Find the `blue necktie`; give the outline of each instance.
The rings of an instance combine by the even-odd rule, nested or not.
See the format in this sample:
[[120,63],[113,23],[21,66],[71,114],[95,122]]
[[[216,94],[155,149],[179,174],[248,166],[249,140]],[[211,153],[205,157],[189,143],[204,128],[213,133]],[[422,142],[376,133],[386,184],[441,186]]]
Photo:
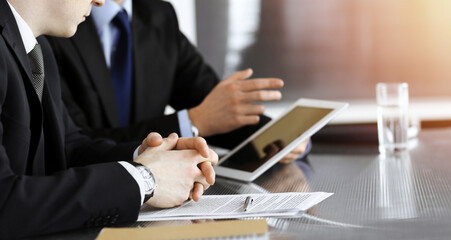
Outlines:
[[126,12],[122,9],[115,17],[112,22],[119,29],[119,38],[118,38],[115,50],[112,55],[111,68],[111,72],[115,93],[120,126],[126,126],[129,124],[130,116],[131,94],[132,68],[132,51],[131,34],[130,23]]

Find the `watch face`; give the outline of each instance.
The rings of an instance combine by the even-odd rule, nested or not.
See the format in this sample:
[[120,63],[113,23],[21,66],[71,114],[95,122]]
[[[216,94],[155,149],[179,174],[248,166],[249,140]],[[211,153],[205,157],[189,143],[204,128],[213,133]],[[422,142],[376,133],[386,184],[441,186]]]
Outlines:
[[155,187],[155,181],[153,176],[151,172],[145,167],[139,167],[139,171],[143,177],[144,181],[145,189],[146,194],[151,194],[153,191]]
[[146,194],[151,194],[149,193],[153,192],[155,184],[154,183],[152,180],[145,180],[145,190]]

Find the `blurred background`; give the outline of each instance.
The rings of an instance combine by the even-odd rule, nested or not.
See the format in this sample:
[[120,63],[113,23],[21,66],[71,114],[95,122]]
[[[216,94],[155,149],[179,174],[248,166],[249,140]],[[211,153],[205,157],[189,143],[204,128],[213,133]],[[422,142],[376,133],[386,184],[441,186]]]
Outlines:
[[360,123],[376,121],[375,94],[375,83],[380,82],[408,82],[411,99],[411,115],[425,122],[430,122],[429,126],[448,124],[451,114],[451,1],[447,0],[213,0],[171,0],[178,14],[181,28],[219,75],[224,78],[234,71],[250,67],[254,68],[254,77],[281,77],[285,82],[282,102],[267,104],[270,114],[277,115],[277,111],[301,97],[347,101],[351,103],[349,110],[335,121],[339,123],[355,122]]

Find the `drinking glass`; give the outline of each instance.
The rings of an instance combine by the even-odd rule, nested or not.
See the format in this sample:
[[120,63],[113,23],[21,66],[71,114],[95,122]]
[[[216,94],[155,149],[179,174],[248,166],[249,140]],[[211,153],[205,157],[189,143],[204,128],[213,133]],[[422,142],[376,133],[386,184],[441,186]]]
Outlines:
[[409,104],[408,83],[377,83],[376,87],[377,105],[377,122],[379,146],[379,152],[383,154],[396,152],[406,150],[408,145],[408,106]]

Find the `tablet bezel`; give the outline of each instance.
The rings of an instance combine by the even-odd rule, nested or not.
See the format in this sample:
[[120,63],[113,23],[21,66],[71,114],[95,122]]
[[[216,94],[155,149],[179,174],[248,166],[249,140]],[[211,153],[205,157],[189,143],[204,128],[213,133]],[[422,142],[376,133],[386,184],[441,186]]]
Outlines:
[[[323,127],[340,112],[348,106],[348,103],[314,99],[300,98],[278,117],[272,120],[248,138],[219,160],[218,164],[214,167],[215,171],[218,176],[249,182],[253,181],[297,146],[303,142]],[[325,116],[302,134],[290,143],[281,151],[276,154],[255,170],[251,172],[220,166],[220,164],[227,160],[231,156],[245,145],[267,129],[269,128],[295,108],[299,106],[306,107],[325,108],[333,110]]]

